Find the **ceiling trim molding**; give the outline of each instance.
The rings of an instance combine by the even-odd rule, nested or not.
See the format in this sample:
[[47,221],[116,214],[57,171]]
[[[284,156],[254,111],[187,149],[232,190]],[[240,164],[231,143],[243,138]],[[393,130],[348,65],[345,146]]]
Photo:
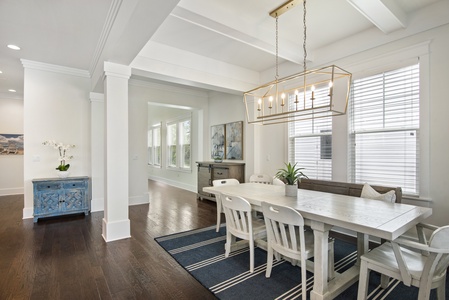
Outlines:
[[362,0],[346,0],[371,22],[383,32],[383,33],[388,34],[397,30],[406,28],[407,18],[405,13],[396,5],[391,1],[388,2],[384,0],[372,0],[368,1]]
[[95,102],[104,103],[104,94],[102,93],[98,93],[92,92],[89,94],[89,98],[91,102]]
[[75,76],[86,78],[90,78],[90,74],[88,71],[74,68],[67,67],[56,65],[39,62],[29,60],[21,59],[22,64],[26,70],[26,68],[52,72]]
[[195,87],[192,86],[180,87],[175,84],[171,84],[168,82],[161,83],[142,80],[143,79],[137,79],[131,78],[129,81],[129,85],[133,86],[142,87],[148,88],[156,90],[184,95],[186,94],[197,97],[201,97],[208,98],[208,91],[204,90],[205,91],[199,90]]
[[93,74],[103,52],[106,44],[117,16],[120,10],[121,5],[123,0],[113,0],[109,9],[100,37],[91,62],[89,70],[91,74]]
[[[249,35],[242,31],[240,31],[203,16],[197,14],[179,6],[178,6],[171,12],[171,16],[221,35],[233,40],[255,48],[270,54],[275,55],[276,51],[275,45],[265,41],[256,36],[256,37]],[[299,45],[285,39],[281,41],[283,47],[279,51],[279,57],[288,61],[301,65],[303,64],[302,52],[298,52]],[[274,42],[274,36],[273,38],[273,44]]]

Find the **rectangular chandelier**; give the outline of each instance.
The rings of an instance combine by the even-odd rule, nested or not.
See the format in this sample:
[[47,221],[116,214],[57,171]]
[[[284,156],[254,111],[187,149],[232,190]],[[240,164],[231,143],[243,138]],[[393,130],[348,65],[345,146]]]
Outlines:
[[342,115],[346,113],[352,77],[352,74],[334,65],[330,65],[319,69],[309,70],[279,79],[273,81],[251,90],[244,93],[244,101],[246,109],[248,124],[254,124],[265,125],[283,123],[287,122]]

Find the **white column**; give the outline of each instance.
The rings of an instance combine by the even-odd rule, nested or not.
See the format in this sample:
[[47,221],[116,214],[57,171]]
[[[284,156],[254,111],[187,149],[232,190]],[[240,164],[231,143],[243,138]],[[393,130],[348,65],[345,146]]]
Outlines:
[[128,215],[129,190],[128,185],[129,170],[128,161],[128,81],[131,74],[131,67],[108,62],[105,62],[104,66],[105,74],[104,84],[105,98],[105,193],[103,227],[102,234],[106,242],[122,239],[130,237],[130,221]]
[[104,162],[104,157],[105,127],[104,129],[105,119],[104,94],[90,92],[91,112],[91,198],[91,212],[104,211],[104,195],[105,191],[104,184],[105,177]]

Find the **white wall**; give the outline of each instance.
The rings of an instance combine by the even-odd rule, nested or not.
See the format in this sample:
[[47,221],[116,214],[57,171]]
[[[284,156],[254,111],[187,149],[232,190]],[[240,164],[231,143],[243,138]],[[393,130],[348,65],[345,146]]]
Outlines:
[[[0,155],[0,175],[0,196],[5,195],[23,194],[23,167],[24,155]],[[0,96],[0,134],[23,134],[23,99],[4,96]]]
[[[143,193],[148,194],[147,177],[156,180],[191,191],[196,192],[197,188],[197,171],[195,162],[203,159],[204,148],[205,146],[203,142],[207,137],[207,132],[203,130],[203,122],[207,122],[207,118],[204,113],[208,108],[208,96],[206,92],[195,89],[152,83],[135,80],[131,80],[129,90],[130,112],[129,136],[130,152],[130,197],[140,197]],[[149,125],[171,117],[183,111],[187,111],[192,113],[192,172],[185,172],[170,170],[166,170],[166,156],[164,151],[162,157],[162,168],[155,168],[147,165],[147,130]],[[165,107],[157,120],[148,119],[148,110],[155,109],[157,114],[157,107]],[[166,106],[174,108],[171,112],[167,114]],[[164,138],[165,130],[162,130],[162,137]],[[152,103],[151,107],[147,103]]]
[[254,171],[254,151],[255,147],[254,138],[254,127],[247,124],[243,101],[243,93],[241,96],[217,92],[211,92],[209,99],[209,108],[208,110],[209,124],[204,126],[204,131],[208,133],[208,138],[205,143],[206,149],[204,157],[204,161],[212,161],[211,154],[210,127],[214,125],[224,124],[239,121],[243,121],[243,137],[244,141],[243,148],[243,159],[235,162],[245,162],[245,181],[249,181],[249,177]]
[[31,218],[33,211],[33,198],[32,179],[56,177],[56,168],[59,163],[57,150],[41,144],[46,140],[51,139],[68,144],[75,144],[75,148],[69,150],[74,157],[70,162],[70,176],[90,176],[90,104],[89,100],[90,78],[82,71],[54,66],[50,72],[47,65],[36,63],[24,62],[24,134],[25,138],[24,171],[24,194],[25,198],[24,211],[24,218]]

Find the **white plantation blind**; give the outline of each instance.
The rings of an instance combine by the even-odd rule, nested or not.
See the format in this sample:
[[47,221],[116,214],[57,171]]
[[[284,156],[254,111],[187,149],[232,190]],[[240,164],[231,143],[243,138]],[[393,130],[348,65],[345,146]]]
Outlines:
[[174,168],[185,171],[191,171],[191,150],[190,152],[191,144],[190,132],[191,122],[191,114],[187,117],[180,117],[167,123],[167,168]]
[[418,194],[419,144],[419,64],[405,67],[354,81],[351,92],[350,113],[350,121],[351,127],[350,138],[351,178],[353,182],[375,184],[402,187],[404,193],[411,194]]
[[[288,126],[289,144],[289,162],[296,163],[299,167],[306,168],[302,172],[312,179],[332,180],[332,118],[320,118],[301,121],[290,122]],[[328,93],[328,89],[315,90],[315,100],[314,105],[320,105],[320,99],[324,99]],[[298,98],[303,100],[303,94],[299,94]],[[310,99],[311,95],[308,93],[305,98]],[[289,101],[289,105],[295,105],[293,101]],[[312,104],[306,104],[307,107]]]

